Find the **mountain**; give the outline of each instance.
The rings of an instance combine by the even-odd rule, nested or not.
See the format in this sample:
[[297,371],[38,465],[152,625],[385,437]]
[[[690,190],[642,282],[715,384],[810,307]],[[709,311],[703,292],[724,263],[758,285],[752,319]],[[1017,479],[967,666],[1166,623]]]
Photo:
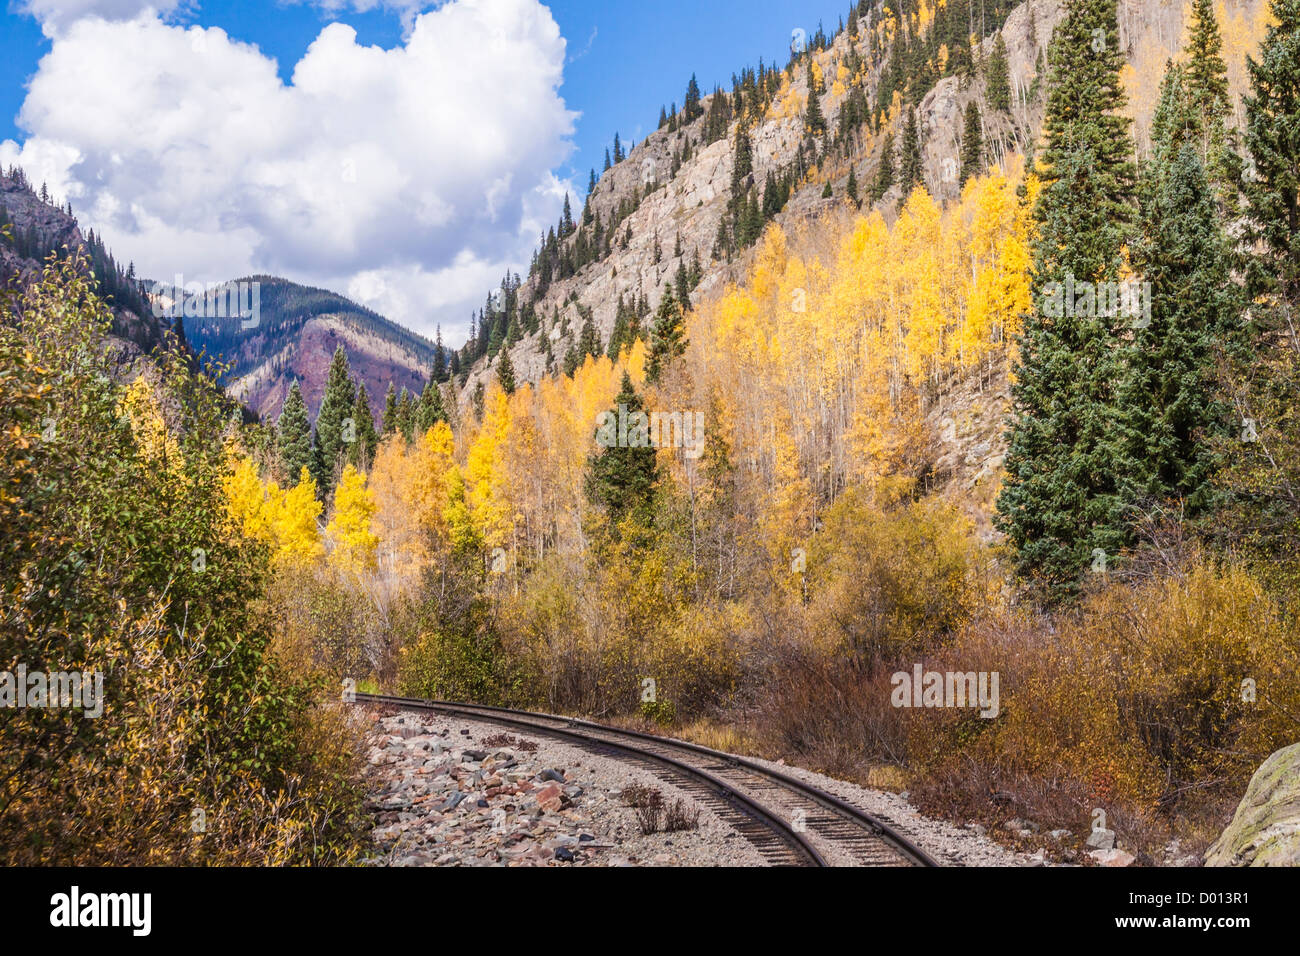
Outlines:
[[[693,77],[682,106],[665,110],[659,128],[622,155],[616,144],[612,166],[596,176],[581,210],[543,235],[526,279],[508,281],[475,318],[475,332],[459,353],[459,406],[472,406],[494,377],[504,349],[519,383],[572,372],[588,355],[606,354],[615,331],[631,320],[645,339],[666,290],[685,288],[693,305],[717,297],[749,273],[756,239],[768,222],[794,233],[814,234],[822,224],[875,207],[892,223],[906,197],[900,182],[910,119],[916,117],[917,180],[939,204],[961,197],[964,123],[968,105],[977,106],[982,145],[977,172],[1034,150],[1045,110],[1046,49],[1065,9],[1060,1],[919,3],[915,0],[865,0],[851,6],[848,20],[830,37],[819,31],[782,67],[762,64],[733,75],[732,87],[700,97]],[[1005,374],[990,387],[985,381],[950,381],[925,409],[935,434],[959,433],[930,465],[935,472],[966,485],[998,469],[1005,451],[1003,423],[1009,397]],[[1137,145],[1145,150],[1164,66],[1180,49],[1191,4],[1120,0],[1119,35],[1127,65],[1124,76]],[[1268,15],[1264,0],[1229,0],[1224,19],[1225,52],[1234,102],[1246,88],[1245,53],[1254,50]],[[887,147],[894,181],[872,196]],[[851,176],[860,202],[848,198]]]
[[112,310],[114,337],[121,349],[121,362],[125,364],[151,352],[161,344],[170,324],[154,315],[131,266],[123,269],[92,230],[84,237],[69,205],[56,204],[43,184],[38,192],[27,180],[22,170],[15,167],[0,174],[0,283],[28,283],[39,275],[42,264],[50,254],[76,249],[83,253],[99,284],[100,291]]
[[249,305],[255,283],[258,312],[256,327],[245,328],[253,320],[237,315],[216,316],[214,307],[183,319],[187,336],[195,349],[226,366],[223,377],[230,394],[264,419],[276,420],[293,381],[299,381],[312,421],[318,412],[332,355],[340,344],[346,351],[352,372],[366,387],[373,410],[382,411],[384,395],[391,381],[399,393],[404,388],[417,393],[422,389],[434,356],[434,343],[335,293],[262,274],[231,281],[225,286],[232,289],[244,288],[243,305]]

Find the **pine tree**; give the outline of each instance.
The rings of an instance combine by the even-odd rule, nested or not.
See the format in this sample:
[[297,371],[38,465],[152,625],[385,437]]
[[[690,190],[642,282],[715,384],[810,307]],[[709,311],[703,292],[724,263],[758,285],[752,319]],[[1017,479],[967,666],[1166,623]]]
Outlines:
[[497,371],[497,377],[503,391],[508,395],[512,395],[516,387],[515,375],[508,351],[503,351],[498,362]]
[[[1211,503],[1211,480],[1218,466],[1216,449],[1223,447],[1230,411],[1216,399],[1218,361],[1235,353],[1236,321],[1240,305],[1231,276],[1228,240],[1219,220],[1214,193],[1195,142],[1185,140],[1179,123],[1157,121],[1152,160],[1144,167],[1141,185],[1140,237],[1134,244],[1134,268],[1150,285],[1150,316],[1140,316],[1125,354],[1127,373],[1119,398],[1120,426],[1129,461],[1123,469],[1126,502],[1144,508],[1171,498],[1181,500],[1188,516],[1205,511]],[[1181,69],[1173,65],[1166,73],[1158,115],[1168,116],[1191,109]]]
[[303,400],[299,383],[295,380],[290,388],[277,424],[277,447],[281,470],[287,481],[291,481],[299,475],[302,469],[309,466],[312,461],[312,435],[306,407]]
[[426,384],[415,408],[413,434],[422,435],[439,423],[448,419],[444,405],[440,386],[431,379]]
[[923,170],[917,118],[917,111],[914,109],[909,112],[908,120],[904,130],[902,145],[901,164],[899,181],[905,201],[915,186],[921,184]]
[[1187,91],[1198,116],[1199,151],[1208,176],[1219,193],[1221,202],[1229,209],[1235,208],[1236,192],[1234,183],[1237,173],[1237,157],[1232,153],[1233,137],[1227,126],[1232,109],[1230,101],[1226,66],[1222,54],[1222,39],[1210,0],[1192,0],[1192,18],[1186,55]]
[[811,135],[824,135],[827,130],[827,124],[819,102],[819,97],[813,85],[811,71],[809,71],[809,87],[807,107],[804,119],[805,125]]
[[1243,140],[1249,158],[1242,178],[1246,290],[1251,306],[1245,314],[1252,346],[1225,377],[1239,412],[1233,424],[1247,440],[1234,442],[1229,453],[1233,459],[1226,481],[1234,496],[1233,518],[1248,545],[1273,563],[1285,555],[1292,569],[1300,547],[1300,346],[1296,342],[1296,314],[1300,307],[1300,106],[1300,0],[1272,0],[1272,25],[1268,28],[1257,58],[1247,58],[1251,90],[1244,100],[1246,120]]
[[397,421],[398,409],[396,388],[390,379],[386,393],[381,425],[382,431],[382,437],[387,437],[397,431]]
[[348,418],[356,401],[356,390],[351,378],[345,348],[340,344],[336,349],[329,369],[324,393],[316,422],[316,472],[314,476],[323,500],[332,493],[335,468],[346,451],[343,434],[344,420]]
[[1070,302],[1077,283],[1117,283],[1125,244],[1131,240],[1134,201],[1132,153],[1121,85],[1116,0],[1067,0],[1064,16],[1053,36],[1042,189],[1033,214],[1038,229],[1032,252],[1033,313],[1026,317],[1012,391],[1014,408],[1004,486],[997,502],[996,522],[1015,548],[1016,571],[1049,599],[1060,600],[1075,593],[1081,574],[1116,555],[1128,540],[1120,510],[1119,485],[1124,456],[1115,435],[1116,389],[1122,378],[1120,343],[1129,333],[1129,318],[1095,309],[1095,301]]
[[596,439],[603,449],[589,457],[585,484],[588,497],[594,503],[607,509],[610,525],[616,525],[624,516],[633,515],[648,523],[652,510],[653,496],[659,477],[655,448],[649,443],[648,425],[638,430],[634,424],[645,413],[642,400],[635,390],[629,374],[624,370],[614,408],[604,414],[596,432]]
[[414,401],[407,389],[403,386],[399,398],[395,417],[396,433],[402,436],[408,444],[413,440],[413,435],[416,422],[415,407]]
[[431,370],[431,380],[441,383],[447,379],[447,362],[446,351],[443,343],[440,324],[436,332],[436,337]]
[[704,114],[701,102],[701,94],[696,77],[693,73],[688,84],[683,108],[684,122],[688,124]]
[[894,184],[894,142],[892,134],[886,134],[881,152],[881,156],[875,179],[872,188],[872,201],[879,201]]
[[859,187],[856,177],[855,168],[851,166],[846,188],[846,195],[855,206],[859,204]]
[[359,385],[351,416],[354,422],[355,439],[348,448],[348,461],[362,471],[368,471],[373,460],[378,443],[378,436],[375,429],[372,411],[370,407],[366,388],[364,382]]
[[657,384],[671,361],[684,353],[689,343],[685,339],[683,310],[670,285],[666,290],[660,304],[652,330],[650,347],[645,367],[646,381],[650,384]]
[[1009,111],[1011,102],[1008,70],[1007,49],[1000,31],[996,37],[991,54],[986,64],[986,94],[988,105],[991,110],[1005,112]]
[[964,186],[967,181],[981,171],[983,164],[982,122],[978,106],[975,100],[971,100],[967,105],[965,112],[961,149],[960,185]]

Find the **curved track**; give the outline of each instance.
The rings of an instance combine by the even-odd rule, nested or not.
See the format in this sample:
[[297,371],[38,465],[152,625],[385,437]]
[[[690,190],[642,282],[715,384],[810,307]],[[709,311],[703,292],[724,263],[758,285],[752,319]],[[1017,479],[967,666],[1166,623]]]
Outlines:
[[425,711],[483,721],[564,740],[593,753],[645,766],[708,808],[754,846],[771,866],[938,866],[930,856],[883,821],[832,794],[799,779],[747,759],[691,743],[581,720],[484,705],[435,701],[357,693],[358,704]]

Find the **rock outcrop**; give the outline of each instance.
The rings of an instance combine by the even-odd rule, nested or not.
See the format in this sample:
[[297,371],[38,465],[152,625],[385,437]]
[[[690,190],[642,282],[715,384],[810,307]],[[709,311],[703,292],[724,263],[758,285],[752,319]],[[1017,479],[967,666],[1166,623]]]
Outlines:
[[1300,866],[1300,743],[1273,753],[1255,773],[1228,827],[1207,852],[1204,863],[1208,866]]

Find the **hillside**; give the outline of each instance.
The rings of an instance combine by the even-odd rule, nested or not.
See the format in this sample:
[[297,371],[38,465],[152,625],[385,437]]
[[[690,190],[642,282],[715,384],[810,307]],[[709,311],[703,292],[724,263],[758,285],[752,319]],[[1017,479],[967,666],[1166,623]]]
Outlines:
[[[915,109],[920,157],[918,181],[938,203],[953,203],[961,196],[963,118],[970,103],[979,109],[982,146],[978,170],[996,166],[1036,145],[1044,117],[1046,48],[1064,11],[1060,0],[978,5],[951,3],[937,8],[891,0],[858,4],[846,26],[833,37],[810,37],[808,52],[782,67],[740,71],[731,91],[704,95],[692,115],[679,111],[600,175],[570,233],[559,222],[539,248],[528,277],[480,313],[475,335],[461,351],[460,405],[475,402],[492,382],[504,347],[520,383],[572,371],[586,356],[609,353],[622,302],[644,337],[667,288],[681,288],[683,272],[695,306],[714,299],[747,274],[758,229],[767,223],[812,236],[849,211],[848,184],[852,174],[864,213],[874,206],[891,222],[906,196],[898,181],[908,116]],[[932,397],[925,411],[932,433],[949,435],[931,466],[936,472],[959,480],[961,489],[1001,465],[1006,378],[993,390],[957,379]],[[1123,76],[1139,150],[1146,148],[1160,75],[1185,39],[1189,4],[1124,0],[1119,5],[1119,36],[1126,64]],[[1261,0],[1229,0],[1222,14],[1230,91],[1236,103],[1246,86],[1244,56],[1262,34],[1267,5]],[[1005,44],[1005,106],[989,95],[998,41]],[[824,133],[809,126],[809,78],[816,84]],[[892,183],[872,197],[886,146],[891,147]],[[983,23],[985,33],[964,54],[960,40],[968,26]],[[740,238],[746,202],[758,208],[761,219]],[[737,149],[743,153],[741,175],[737,175]]]
[[390,382],[399,392],[404,388],[417,394],[422,390],[434,355],[434,343],[335,293],[268,276],[252,276],[232,282],[259,283],[260,318],[256,328],[243,329],[244,320],[236,317],[186,319],[187,334],[194,347],[230,366],[224,378],[229,392],[264,419],[276,420],[293,381],[299,380],[312,421],[319,410],[331,357],[338,346],[343,345],[354,373],[365,385],[376,413],[382,410],[382,398]]
[[132,266],[122,267],[93,232],[84,236],[70,207],[57,204],[42,185],[39,189],[28,182],[22,170],[12,167],[0,175],[0,236],[7,232],[7,238],[0,238],[0,283],[25,286],[36,278],[49,255],[68,249],[81,250],[95,276],[100,293],[112,309],[114,336],[121,345],[120,361],[125,363],[152,352],[162,341],[169,324],[155,317],[135,278]]

